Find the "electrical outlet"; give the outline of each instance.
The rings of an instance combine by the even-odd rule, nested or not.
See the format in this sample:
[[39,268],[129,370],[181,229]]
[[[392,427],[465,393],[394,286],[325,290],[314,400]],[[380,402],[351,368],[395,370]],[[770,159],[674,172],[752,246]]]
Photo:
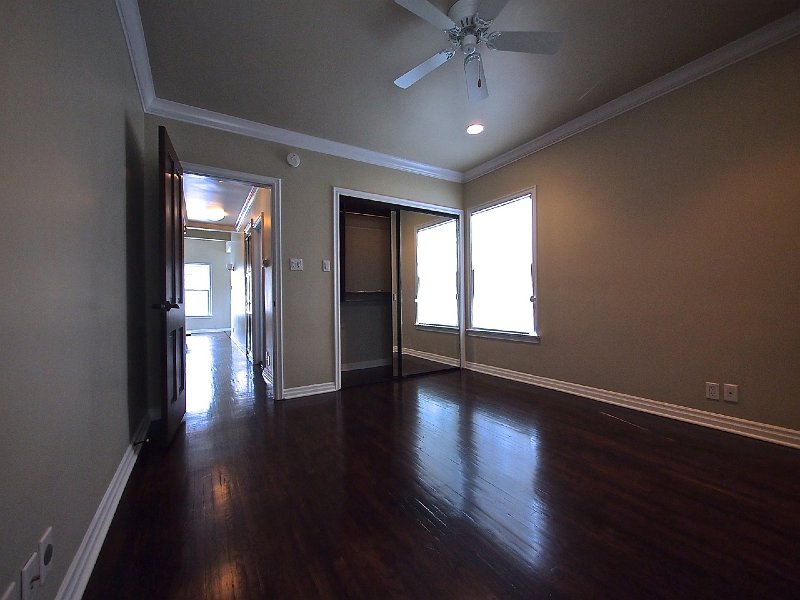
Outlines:
[[19,600],[19,595],[17,586],[15,582],[11,582],[6,589],[3,594],[0,600]]
[[723,388],[724,390],[724,398],[725,402],[732,403],[738,403],[738,385],[732,384],[724,384]]
[[39,564],[38,553],[34,552],[30,557],[21,570],[20,575],[21,600],[36,600],[40,588],[39,569]]
[[323,260],[322,263],[322,270],[325,272],[330,272],[331,270],[331,261],[329,260]]
[[720,387],[719,383],[711,382],[705,382],[705,388],[706,398],[712,400],[720,400]]
[[40,585],[44,584],[48,575],[52,569],[53,563],[54,548],[53,539],[53,528],[49,526],[40,539],[38,548],[39,560]]

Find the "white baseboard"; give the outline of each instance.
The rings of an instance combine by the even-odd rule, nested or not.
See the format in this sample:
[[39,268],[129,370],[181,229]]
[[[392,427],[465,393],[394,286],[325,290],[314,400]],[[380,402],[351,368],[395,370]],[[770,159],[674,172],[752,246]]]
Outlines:
[[392,364],[392,358],[387,358],[385,359],[380,359],[350,363],[346,363],[342,364],[342,371],[348,371],[378,367],[383,366],[388,366]]
[[[55,600],[75,600],[81,598],[88,582],[117,507],[137,458],[140,447],[131,445],[127,448],[75,555],[55,596]],[[144,438],[150,424],[149,416],[144,416],[134,436],[134,440],[140,440]]]
[[314,384],[310,385],[284,389],[283,395],[283,399],[290,399],[325,393],[334,392],[337,390],[334,382],[330,382],[328,383]]
[[691,408],[573,383],[561,381],[482,364],[467,362],[466,368],[473,371],[568,393],[586,398],[686,422],[795,448],[800,448],[800,431],[775,426]]
[[204,329],[187,329],[187,333],[230,333],[232,328],[206,328]]
[[460,368],[461,362],[459,358],[454,358],[422,351],[407,348],[403,348],[403,353],[411,356],[441,363]]
[[247,351],[246,347],[241,344],[232,334],[230,338],[233,345],[234,346],[238,349],[247,357]]
[[263,367],[261,372],[262,378],[267,384],[271,386],[275,384],[274,383],[272,375],[270,371],[265,367]]

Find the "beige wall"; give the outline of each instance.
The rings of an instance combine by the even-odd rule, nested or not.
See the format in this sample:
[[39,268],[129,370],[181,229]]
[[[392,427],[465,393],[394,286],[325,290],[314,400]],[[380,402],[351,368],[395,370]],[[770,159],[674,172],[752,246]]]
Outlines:
[[[287,387],[333,381],[333,274],[320,271],[319,262],[332,257],[332,186],[338,186],[460,208],[462,186],[305,151],[300,169],[290,169],[283,159],[292,148],[183,123],[143,117],[114,3],[40,5],[14,1],[4,7],[3,59],[0,63],[0,164],[4,178],[0,201],[0,280],[14,282],[0,292],[2,395],[0,406],[0,469],[5,487],[0,497],[0,587],[13,580],[47,525],[54,525],[57,548],[54,570],[40,598],[52,598],[144,412],[143,379],[153,399],[160,385],[157,367],[140,363],[145,347],[140,331],[147,315],[151,343],[158,287],[144,266],[157,256],[155,186],[158,124],[164,122],[185,161],[283,179],[283,258],[304,257],[307,270],[291,273],[284,263],[285,362]],[[800,40],[795,39],[465,186],[464,199],[469,206],[536,184],[539,204],[539,289],[542,344],[535,346],[472,339],[468,344],[469,360],[800,429],[800,405],[793,392],[800,387],[800,304],[797,300],[800,247],[800,117],[798,113]],[[704,380],[739,383],[742,404],[733,406],[702,400]],[[148,203],[141,204],[143,176]]]
[[[145,116],[146,146],[150,164],[155,170],[158,124],[165,124],[180,158],[187,162],[280,178],[282,186],[283,310],[285,387],[289,388],[334,381],[333,273],[321,271],[322,259],[333,260],[333,186],[455,207],[461,206],[461,185],[307,151],[298,151],[303,161],[299,168],[293,169],[286,164],[285,157],[293,148],[185,123]],[[291,257],[304,258],[305,271],[289,271],[288,262]]]
[[0,472],[2,476],[0,511],[0,589],[19,577],[19,571],[47,526],[53,525],[56,546],[54,568],[38,598],[53,598],[144,412],[142,323],[144,311],[142,247],[143,116],[117,11],[113,2],[75,3],[3,2],[2,59],[0,63],[0,170],[3,178],[0,190],[0,317]]
[[[533,345],[469,338],[467,360],[792,428],[800,429],[800,310],[800,76],[800,38],[788,42],[464,186],[466,208],[535,185],[538,199],[538,287],[541,345]],[[704,400],[704,381],[728,382],[740,385],[739,406]]]

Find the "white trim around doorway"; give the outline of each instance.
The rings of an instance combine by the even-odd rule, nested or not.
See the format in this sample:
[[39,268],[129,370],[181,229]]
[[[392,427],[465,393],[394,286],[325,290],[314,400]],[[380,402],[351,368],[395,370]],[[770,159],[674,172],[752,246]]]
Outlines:
[[188,163],[182,163],[184,172],[224,179],[229,179],[259,187],[271,187],[272,217],[272,252],[274,268],[273,296],[275,301],[274,312],[275,323],[274,334],[274,391],[275,399],[280,401],[284,396],[283,382],[284,378],[283,353],[283,321],[282,317],[283,291],[281,223],[281,179],[267,176],[246,173],[204,165]]

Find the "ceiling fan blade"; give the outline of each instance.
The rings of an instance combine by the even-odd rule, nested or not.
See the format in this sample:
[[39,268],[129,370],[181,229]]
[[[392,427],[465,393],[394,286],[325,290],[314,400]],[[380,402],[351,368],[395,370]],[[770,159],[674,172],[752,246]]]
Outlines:
[[426,0],[395,0],[395,3],[399,5],[435,26],[443,30],[448,30],[455,27],[455,23],[445,14]]
[[562,32],[493,32],[486,45],[497,50],[551,55],[557,53],[563,41],[564,35]]
[[498,16],[509,0],[483,0],[480,4],[477,11],[478,16],[483,20],[488,22],[493,20]]
[[488,89],[486,83],[481,57],[479,53],[473,53],[465,57],[464,65],[469,103],[475,103],[488,97]]
[[437,68],[445,63],[455,55],[454,50],[443,50],[398,78],[393,82],[400,88],[406,89]]

